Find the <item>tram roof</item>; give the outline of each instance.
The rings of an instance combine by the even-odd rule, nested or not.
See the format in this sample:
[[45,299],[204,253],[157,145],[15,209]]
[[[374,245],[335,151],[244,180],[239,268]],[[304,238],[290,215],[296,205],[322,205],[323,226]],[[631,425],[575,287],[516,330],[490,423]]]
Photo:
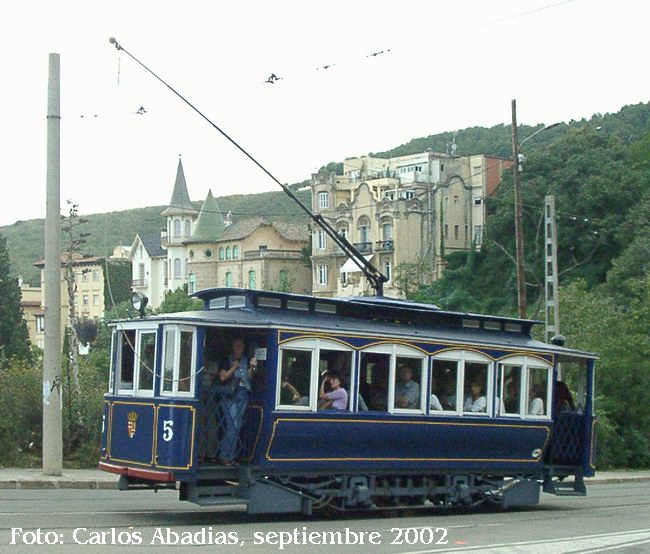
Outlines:
[[198,311],[161,314],[146,319],[156,321],[163,320],[184,323],[215,325],[236,325],[246,327],[274,327],[293,328],[315,331],[325,330],[358,335],[384,335],[394,337],[406,337],[417,340],[442,340],[456,343],[475,344],[498,348],[512,348],[557,353],[573,358],[593,358],[597,355],[548,344],[532,339],[530,332],[532,325],[539,321],[466,313],[444,311],[432,305],[392,299],[371,297],[323,298],[287,293],[231,288],[218,288],[200,291],[192,295],[204,301],[204,309]]

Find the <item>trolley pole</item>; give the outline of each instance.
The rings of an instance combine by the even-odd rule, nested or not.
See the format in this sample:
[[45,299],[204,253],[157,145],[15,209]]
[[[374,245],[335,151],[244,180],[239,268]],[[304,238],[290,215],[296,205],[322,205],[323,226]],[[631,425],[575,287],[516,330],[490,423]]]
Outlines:
[[512,140],[514,188],[515,216],[515,232],[516,254],[518,305],[519,318],[526,319],[526,298],[525,283],[524,260],[524,245],[522,223],[523,223],[522,212],[522,205],[519,164],[519,148],[517,128],[516,107],[516,100],[512,99]]
[[57,476],[62,474],[62,434],[61,325],[61,274],[60,251],[60,55],[56,53],[49,53],[48,107],[47,118],[47,158],[44,286],[44,328],[45,334],[43,376],[43,474]]

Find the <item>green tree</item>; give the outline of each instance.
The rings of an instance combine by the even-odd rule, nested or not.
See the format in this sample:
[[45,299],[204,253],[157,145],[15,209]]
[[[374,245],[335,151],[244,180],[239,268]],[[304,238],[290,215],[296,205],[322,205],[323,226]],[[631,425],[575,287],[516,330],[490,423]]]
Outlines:
[[173,313],[187,311],[200,310],[203,306],[203,302],[197,299],[189,297],[187,290],[187,283],[174,291],[166,291],[163,301],[155,313]]
[[0,367],[6,367],[10,360],[15,357],[29,361],[31,355],[29,338],[26,324],[23,318],[21,303],[21,293],[17,280],[11,277],[11,268],[5,238],[0,234]]
[[623,308],[601,288],[591,291],[584,280],[579,280],[560,288],[560,312],[562,316],[562,332],[567,338],[567,344],[573,348],[597,352],[600,356],[596,373],[596,413],[605,423],[599,433],[598,462],[607,466],[650,467],[650,338],[650,276],[637,283],[636,299],[631,302],[629,308]]

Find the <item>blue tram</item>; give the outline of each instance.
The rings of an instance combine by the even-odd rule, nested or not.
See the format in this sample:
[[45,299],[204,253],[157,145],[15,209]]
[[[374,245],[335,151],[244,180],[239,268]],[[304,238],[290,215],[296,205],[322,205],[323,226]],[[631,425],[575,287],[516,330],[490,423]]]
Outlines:
[[[113,343],[109,391],[106,395],[100,469],[119,474],[121,489],[177,488],[181,499],[204,505],[244,504],[249,513],[298,512],[309,514],[318,509],[354,510],[469,506],[488,501],[504,507],[537,504],[541,491],[559,495],[586,495],[583,477],[594,475],[594,436],[593,391],[595,355],[531,339],[533,321],[444,311],[433,306],[379,297],[336,299],[220,287],[195,293],[205,303],[202,310],[113,322]],[[228,355],[234,341],[243,341],[249,377],[241,413],[234,413]],[[332,395],[332,382],[347,394]],[[224,448],[230,450],[233,458],[224,460]]]

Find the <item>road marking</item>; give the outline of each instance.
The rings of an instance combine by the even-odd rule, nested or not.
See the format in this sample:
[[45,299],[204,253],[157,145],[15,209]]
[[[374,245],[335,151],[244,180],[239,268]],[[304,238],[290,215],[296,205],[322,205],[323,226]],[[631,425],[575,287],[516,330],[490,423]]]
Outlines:
[[529,547],[534,546],[536,554],[587,554],[624,547],[646,544],[650,543],[650,529],[641,529],[641,530],[569,537],[557,539],[549,539],[511,543],[500,543],[461,548],[448,548],[406,552],[402,554],[423,554],[447,552],[463,553],[480,550],[484,554],[517,554],[530,552]]

